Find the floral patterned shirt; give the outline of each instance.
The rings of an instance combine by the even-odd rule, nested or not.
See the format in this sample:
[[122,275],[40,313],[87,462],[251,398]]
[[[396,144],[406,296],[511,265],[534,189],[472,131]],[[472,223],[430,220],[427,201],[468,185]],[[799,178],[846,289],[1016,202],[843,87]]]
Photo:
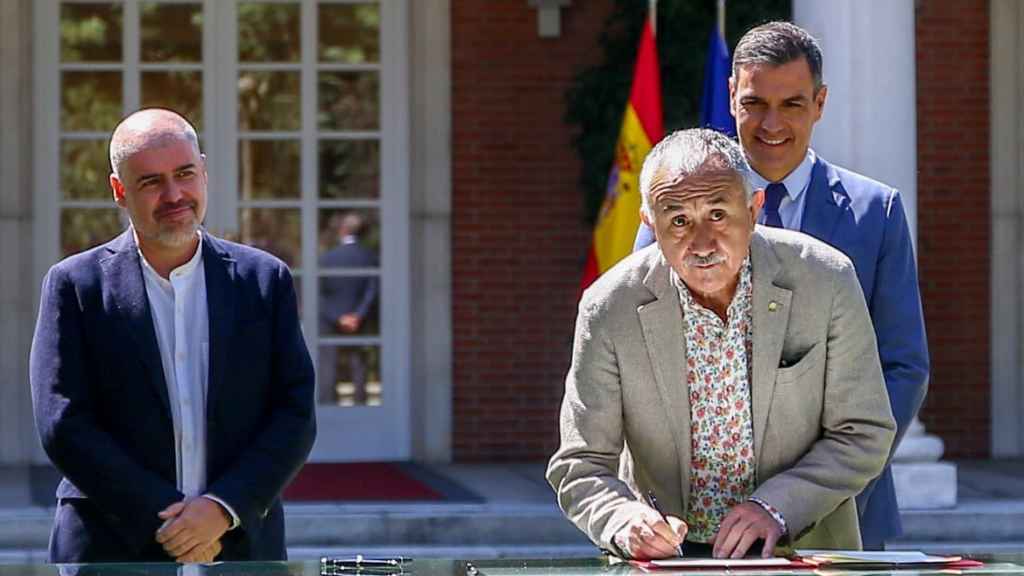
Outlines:
[[742,265],[735,295],[727,310],[727,321],[723,322],[715,313],[697,303],[683,283],[673,274],[683,310],[686,347],[686,382],[689,394],[691,433],[690,491],[689,504],[685,520],[689,528],[687,539],[697,542],[708,542],[715,534],[722,519],[736,505],[746,501],[755,489],[755,468],[751,411],[750,376],[752,345],[752,297],[751,264],[748,256]]

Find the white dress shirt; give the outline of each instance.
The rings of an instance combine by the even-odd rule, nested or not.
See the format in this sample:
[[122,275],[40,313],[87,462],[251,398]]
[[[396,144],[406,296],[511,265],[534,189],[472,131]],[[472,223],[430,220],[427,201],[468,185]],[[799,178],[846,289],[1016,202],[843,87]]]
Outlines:
[[[811,175],[816,157],[812,149],[808,148],[805,157],[802,162],[781,181],[786,186],[787,194],[782,200],[779,207],[779,214],[783,225],[786,229],[799,231],[802,223],[802,217],[806,200],[806,192],[809,186]],[[751,183],[754,189],[765,189],[770,182],[755,171],[751,171]],[[758,223],[765,224],[765,213],[763,209],[758,218]]]
[[205,272],[202,266],[202,233],[195,253],[189,261],[170,272],[168,280],[161,277],[139,250],[145,286],[161,358],[173,423],[176,466],[176,486],[186,497],[205,496],[217,502],[230,513],[233,528],[238,525],[238,516],[225,502],[213,495],[204,494],[207,482],[206,471],[207,444],[206,412],[209,366],[209,328]]

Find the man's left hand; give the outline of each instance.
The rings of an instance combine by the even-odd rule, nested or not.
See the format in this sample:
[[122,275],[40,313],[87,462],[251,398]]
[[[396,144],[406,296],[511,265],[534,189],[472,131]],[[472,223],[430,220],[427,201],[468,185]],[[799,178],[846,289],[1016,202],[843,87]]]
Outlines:
[[222,550],[222,546],[219,540],[205,547],[199,546],[188,552],[183,556],[175,558],[175,562],[183,564],[196,563],[213,563]]
[[220,539],[230,526],[226,513],[217,502],[204,497],[196,497],[184,501],[175,503],[159,513],[161,519],[170,520],[156,532],[156,539],[171,557],[180,558],[198,548],[201,549],[209,546]]
[[718,531],[712,541],[714,545],[713,554],[714,558],[743,558],[747,551],[756,540],[763,539],[762,557],[768,558],[773,556],[776,543],[782,535],[782,529],[778,522],[761,506],[753,502],[744,502],[731,509],[721,523]]

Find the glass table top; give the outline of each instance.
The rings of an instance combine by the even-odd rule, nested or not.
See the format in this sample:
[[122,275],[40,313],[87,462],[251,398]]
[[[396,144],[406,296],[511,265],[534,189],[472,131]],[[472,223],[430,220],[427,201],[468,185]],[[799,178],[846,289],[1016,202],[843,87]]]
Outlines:
[[171,563],[54,565],[50,564],[0,564],[0,576],[101,576],[151,575],[182,576],[331,576],[335,575],[396,576],[402,575],[417,576],[585,576],[603,574],[614,576],[637,576],[650,574],[704,576],[721,574],[757,576],[784,576],[789,574],[809,576],[874,575],[892,574],[900,576],[967,574],[1015,574],[1024,576],[1024,551],[964,556],[986,562],[983,567],[954,570],[940,568],[930,569],[850,571],[833,569],[823,570],[796,569],[690,570],[669,569],[647,570],[625,563],[610,564],[605,558],[464,560],[444,559],[418,559],[407,562],[399,568],[376,569],[332,568],[324,569],[319,561],[263,562],[225,562],[208,565],[176,565]]

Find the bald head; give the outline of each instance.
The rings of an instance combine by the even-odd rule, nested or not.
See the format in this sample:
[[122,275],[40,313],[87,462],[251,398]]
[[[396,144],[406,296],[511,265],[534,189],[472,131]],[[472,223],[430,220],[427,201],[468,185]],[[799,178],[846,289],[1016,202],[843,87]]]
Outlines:
[[363,218],[358,214],[354,212],[349,212],[342,217],[339,228],[339,232],[341,236],[350,235],[359,235],[363,226]]
[[187,141],[199,152],[198,136],[195,130],[187,120],[173,111],[157,108],[148,108],[133,113],[121,121],[115,129],[110,140],[109,154],[112,171],[115,176],[119,176],[123,162],[128,158],[142,150],[162,147],[177,141]]

